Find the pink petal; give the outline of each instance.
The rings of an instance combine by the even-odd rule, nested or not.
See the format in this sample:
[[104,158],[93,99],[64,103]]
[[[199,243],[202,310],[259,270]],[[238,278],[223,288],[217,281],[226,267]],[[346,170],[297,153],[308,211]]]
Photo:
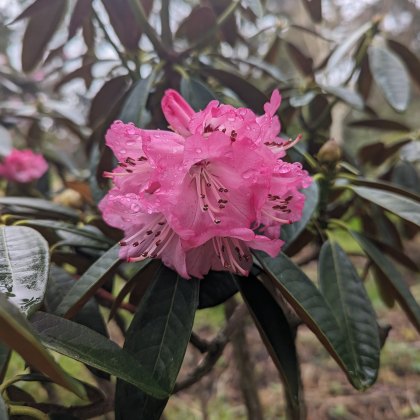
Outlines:
[[172,129],[178,133],[183,136],[188,136],[191,134],[188,127],[189,123],[195,112],[179,93],[174,90],[170,89],[166,90],[164,96],[162,100],[162,109],[166,119],[169,123]]

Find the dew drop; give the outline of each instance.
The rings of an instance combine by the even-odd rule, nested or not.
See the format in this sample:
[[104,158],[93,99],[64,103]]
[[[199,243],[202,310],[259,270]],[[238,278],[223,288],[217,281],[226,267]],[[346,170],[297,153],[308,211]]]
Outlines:
[[195,152],[199,154],[202,153],[202,149],[201,148],[197,148],[196,147]]
[[249,180],[250,179],[255,180],[255,179],[257,175],[257,171],[253,169],[249,169],[242,174],[242,178],[245,179]]
[[126,149],[123,148],[118,151],[122,154],[126,154]]

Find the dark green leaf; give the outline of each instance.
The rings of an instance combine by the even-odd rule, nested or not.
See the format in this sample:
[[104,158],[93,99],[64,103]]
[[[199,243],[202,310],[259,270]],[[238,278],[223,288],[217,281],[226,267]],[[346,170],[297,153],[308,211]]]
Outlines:
[[381,130],[386,131],[393,131],[410,132],[411,128],[406,125],[399,122],[386,119],[370,119],[368,120],[358,120],[349,122],[347,125],[351,127],[358,128],[368,128]]
[[354,231],[350,231],[351,234],[380,271],[384,274],[383,280],[388,280],[388,285],[394,290],[395,297],[415,327],[420,331],[420,308],[410,291],[403,277],[391,261],[370,240],[364,236]]
[[330,307],[312,281],[289,259],[283,254],[276,258],[272,258],[263,253],[258,251],[255,255],[265,271],[271,278],[279,289],[284,297],[302,319],[314,333],[344,371],[353,385],[357,388],[363,388],[364,384],[358,374],[357,367],[353,365],[353,360],[344,335]]
[[404,65],[396,54],[386,48],[371,45],[368,50],[370,68],[374,79],[377,84],[383,92],[389,104],[397,111],[403,112],[407,108],[410,98],[410,83],[406,69]]
[[415,201],[412,199],[396,193],[362,186],[351,186],[351,189],[362,198],[372,202],[406,220],[420,227],[420,203]]
[[63,0],[56,0],[56,1],[48,3],[48,7],[41,8],[36,14],[32,14],[25,31],[22,43],[22,68],[24,72],[31,72],[41,60],[48,44],[57,29],[58,28],[67,8],[67,1]]
[[239,98],[243,100],[249,107],[257,112],[262,112],[264,105],[268,100],[267,96],[260,91],[257,87],[245,79],[233,73],[227,71],[208,67],[204,67],[203,71],[210,76],[218,80],[237,94]]
[[210,101],[216,99],[214,95],[210,89],[206,85],[200,81],[194,78],[182,78],[180,86],[180,90],[182,95],[195,111],[203,110],[207,105]]
[[314,22],[319,23],[322,21],[322,1],[320,0],[302,0],[305,7],[309,14],[311,18]]
[[123,75],[124,76],[118,76],[105,82],[96,95],[92,100],[88,119],[91,127],[95,128],[105,121],[107,117],[112,111],[114,107],[123,96],[127,88],[127,76]]
[[[133,11],[131,7],[134,2],[127,0],[118,0],[117,2],[114,0],[102,0],[109,17],[112,26],[114,30],[124,47],[135,52],[138,48],[138,44],[142,31],[142,27],[138,24]],[[147,16],[149,14],[154,0],[141,0],[140,2]]]
[[103,336],[77,323],[49,314],[41,312],[37,312],[31,319],[32,326],[36,330],[45,346],[50,349],[64,355],[123,379],[129,383],[134,385],[158,398],[165,398],[167,394],[148,373],[145,367],[141,366],[138,361],[127,352]]
[[58,307],[56,313],[59,315],[69,318],[73,317],[84,304],[91,298],[98,288],[102,286],[103,282],[107,280],[107,275],[120,263],[119,254],[120,245],[118,243],[106,252],[93,264],[89,268],[72,287],[65,296]]
[[138,127],[144,127],[145,123],[145,119],[146,103],[156,77],[156,73],[154,71],[145,79],[141,79],[134,83],[130,90],[122,108],[119,119],[126,123],[132,122]]
[[319,197],[319,191],[317,183],[314,180],[311,185],[307,188],[303,189],[302,192],[305,196],[305,203],[301,219],[298,221],[289,225],[283,225],[281,229],[281,239],[285,241],[283,248],[285,251],[291,243],[296,239],[305,228],[310,220],[316,209],[318,205]]
[[0,293],[0,341],[13,350],[20,354],[26,362],[41,372],[48,376],[55,382],[70,390],[83,398],[84,394],[83,387],[70,376],[56,363],[51,355],[46,350],[32,332],[31,326],[21,313],[17,307],[8,301],[4,295]]
[[417,171],[415,166],[410,162],[402,161],[395,165],[392,171],[392,176],[391,178],[392,182],[414,192],[415,193],[420,194],[420,179]]
[[0,206],[3,205],[7,207],[15,206],[18,207],[33,209],[38,211],[42,214],[44,219],[46,214],[53,214],[65,220],[69,219],[77,221],[79,220],[79,213],[74,210],[51,202],[46,200],[33,198],[21,197],[0,197]]
[[319,280],[322,293],[329,304],[347,341],[347,347],[352,359],[352,364],[356,370],[353,374],[360,380],[354,385],[360,389],[366,389],[374,383],[378,375],[380,346],[379,333],[375,314],[361,280],[357,272],[344,250],[336,242],[326,241],[321,249],[319,263]]
[[4,376],[6,372],[11,353],[10,349],[7,346],[0,342],[0,384],[3,382]]
[[39,233],[32,229],[27,227],[9,226],[2,226],[0,229],[0,292],[6,295],[10,301],[20,308],[25,315],[29,315],[38,309],[42,302],[45,292],[47,284],[49,264],[49,251],[47,242]]
[[[139,310],[135,316],[128,330],[124,347],[129,352],[139,361],[164,389],[171,393],[174,386],[189,340],[198,303],[199,283],[198,279],[185,280],[171,270],[162,265],[157,273],[155,282],[148,290],[140,305]],[[116,395],[116,419],[128,419],[135,418],[152,420],[159,419],[166,404],[166,400],[157,400],[146,395],[138,389],[122,381],[118,381]]]
[[204,278],[200,280],[199,299],[198,309],[202,309],[216,306],[224,302],[232,296],[238,291],[237,285],[228,272],[216,271],[210,271]]
[[255,277],[251,275],[247,278],[236,276],[236,280],[240,288],[241,293],[248,307],[260,333],[275,364],[282,378],[285,388],[286,396],[289,402],[288,406],[293,410],[292,417],[297,419],[302,418],[300,403],[301,398],[300,375],[294,337],[287,320],[281,308],[261,282]]

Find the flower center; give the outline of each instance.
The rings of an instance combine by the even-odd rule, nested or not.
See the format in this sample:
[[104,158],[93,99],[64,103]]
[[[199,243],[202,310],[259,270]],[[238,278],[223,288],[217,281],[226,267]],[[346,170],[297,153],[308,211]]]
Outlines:
[[162,214],[159,214],[150,221],[150,222],[146,224],[138,231],[130,237],[120,242],[120,246],[129,246],[138,248],[139,257],[130,257],[126,260],[129,262],[141,261],[147,258],[155,258],[161,255],[164,250],[169,244],[175,233],[168,225]]
[[196,185],[196,190],[201,210],[209,215],[215,224],[220,224],[221,222],[220,216],[229,201],[225,197],[229,191],[209,169],[210,163],[209,161],[201,161],[194,166],[193,174],[191,175]]
[[240,264],[244,264],[246,268],[252,257],[247,246],[240,240],[234,238],[220,237],[216,237],[212,239],[214,249],[218,258],[222,262],[223,267],[238,274],[247,275],[249,271]]

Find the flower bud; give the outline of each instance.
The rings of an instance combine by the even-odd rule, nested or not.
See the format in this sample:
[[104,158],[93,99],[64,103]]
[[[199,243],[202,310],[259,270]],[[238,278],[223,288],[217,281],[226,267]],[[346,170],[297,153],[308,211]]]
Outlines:
[[341,160],[342,154],[341,148],[335,140],[336,139],[330,139],[321,147],[317,155],[317,157],[320,163],[325,163],[334,164]]
[[57,204],[59,204],[77,209],[78,209],[82,208],[83,204],[83,198],[80,193],[75,190],[69,188],[64,190],[53,198],[53,202]]

